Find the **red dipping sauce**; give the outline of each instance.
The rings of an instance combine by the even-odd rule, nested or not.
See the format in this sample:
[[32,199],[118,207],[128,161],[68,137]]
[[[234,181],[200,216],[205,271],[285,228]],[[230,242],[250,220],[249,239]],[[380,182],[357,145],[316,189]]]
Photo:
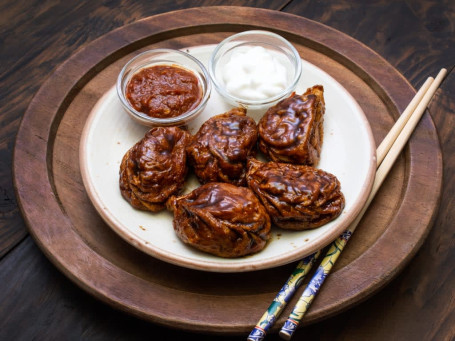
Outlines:
[[126,87],[126,97],[134,109],[149,116],[157,118],[169,118],[179,116],[195,108],[200,102],[202,98],[202,90],[197,77],[194,73],[188,70],[177,66],[169,65],[156,65],[151,67],[142,69],[131,78]]

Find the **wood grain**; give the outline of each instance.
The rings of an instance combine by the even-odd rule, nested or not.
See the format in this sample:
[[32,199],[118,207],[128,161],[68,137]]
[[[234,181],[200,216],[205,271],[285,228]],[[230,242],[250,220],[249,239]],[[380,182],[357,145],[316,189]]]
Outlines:
[[[4,1],[0,3],[1,14],[0,21],[0,106],[2,110],[0,121],[0,182],[7,208],[0,212],[0,242],[3,258],[0,263],[0,340],[58,339],[139,340],[148,334],[162,340],[186,339],[211,340],[211,336],[181,332],[161,327],[133,318],[103,304],[87,295],[54,268],[26,236],[26,230],[15,201],[12,183],[11,162],[15,136],[21,117],[34,94],[55,67],[70,56],[80,46],[91,41],[114,28],[150,15],[178,8],[218,4],[254,5],[245,1],[152,2],[144,1],[126,1],[81,2],[75,7],[73,2],[45,1]],[[452,340],[455,334],[455,304],[452,299],[455,280],[453,268],[454,248],[453,224],[455,213],[453,202],[454,144],[452,131],[455,108],[453,97],[455,85],[452,71],[429,108],[438,131],[444,159],[444,185],[439,209],[436,213],[434,225],[418,254],[396,279],[372,298],[346,312],[303,328],[296,333],[295,339],[376,340]],[[454,4],[450,1],[390,1],[352,2],[338,0],[328,3],[313,1],[273,1],[255,2],[256,6],[279,9],[289,3],[283,10],[327,24],[360,40],[387,59],[416,87],[420,86],[426,77],[444,66],[450,69],[453,65],[455,30]],[[244,340],[244,335],[237,337],[216,337],[222,340]],[[278,340],[278,336],[270,335],[267,340]],[[385,200],[381,205],[395,206]]]
[[[189,330],[231,333],[246,332],[252,328],[263,304],[267,304],[276,293],[263,280],[277,274],[275,269],[244,274],[208,276],[203,272],[176,271],[176,267],[161,263],[162,272],[144,264],[157,264],[157,260],[144,256],[142,262],[137,261],[136,253],[124,246],[120,248],[115,236],[105,238],[109,233],[97,214],[88,214],[90,207],[81,181],[77,157],[81,131],[88,113],[102,94],[112,86],[121,67],[137,50],[155,47],[182,47],[214,42],[233,32],[254,27],[263,28],[263,21],[274,23],[267,26],[288,37],[306,59],[330,73],[357,99],[371,123],[376,136],[385,135],[388,129],[383,122],[391,122],[408,103],[413,94],[411,87],[389,64],[354,40],[333,30],[301,18],[270,11],[228,7],[218,7],[163,14],[126,26],[107,35],[81,50],[58,68],[38,92],[24,116],[16,141],[14,170],[18,196],[23,214],[36,241],[47,255],[63,272],[80,286],[103,301],[150,321]],[[388,192],[381,191],[383,200],[396,202],[396,207],[378,206],[369,212],[371,223],[363,227],[345,260],[331,276],[306,320],[311,323],[341,311],[370,295],[392,278],[415,252],[430,224],[439,194],[441,161],[434,126],[427,116],[409,144],[407,156],[395,167],[395,178],[390,179]],[[244,283],[241,296],[231,281]],[[369,231],[377,231],[377,241]],[[419,212],[414,209],[417,204],[422,208]],[[181,277],[185,272],[186,281],[182,282]],[[427,200],[421,200],[423,190]],[[176,303],[168,301],[172,296]],[[44,209],[50,213],[43,216]]]
[[[347,0],[340,0],[331,6],[327,6],[322,2],[311,1],[307,2],[292,1],[283,11],[308,17],[314,20],[322,22],[362,42],[384,57],[405,76],[416,87],[420,86],[429,75],[436,74],[442,66],[450,69],[454,64],[455,47],[453,41],[455,6],[453,2],[432,0],[428,1],[384,1],[354,2]],[[390,18],[400,18],[394,20]]]

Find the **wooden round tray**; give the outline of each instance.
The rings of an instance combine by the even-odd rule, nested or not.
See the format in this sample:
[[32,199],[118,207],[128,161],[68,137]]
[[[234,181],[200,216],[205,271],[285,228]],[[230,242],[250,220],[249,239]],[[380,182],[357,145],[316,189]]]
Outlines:
[[[115,83],[117,75],[125,61],[140,50],[156,47],[180,48],[215,43],[236,32],[251,29],[269,29],[292,41],[302,57],[327,72],[343,85],[359,103],[370,122],[377,145],[381,141],[415,92],[408,82],[382,58],[357,41],[333,29],[300,17],[269,10],[232,7],[206,7],[167,13],[145,19],[113,31],[81,49],[55,71],[38,91],[25,114],[18,133],[14,157],[15,188],[22,212],[31,233],[42,250],[57,267],[82,288],[108,304],[150,321],[171,327],[204,332],[227,333],[248,333],[262,315],[292,270],[294,263],[272,269],[243,273],[210,273],[183,268],[160,261],[139,251],[117,236],[104,222],[93,207],[84,189],[78,164],[79,142],[86,119],[95,103]],[[442,161],[436,130],[427,113],[358,228],[306,317],[304,323],[311,323],[345,310],[369,296],[389,282],[415,254],[430,228],[439,197],[442,177]],[[296,296],[277,323],[274,330],[280,327],[299,295]]]

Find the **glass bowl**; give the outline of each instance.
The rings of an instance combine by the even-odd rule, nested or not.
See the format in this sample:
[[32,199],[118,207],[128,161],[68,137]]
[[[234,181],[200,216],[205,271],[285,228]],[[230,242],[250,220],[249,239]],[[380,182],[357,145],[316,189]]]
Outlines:
[[[211,84],[208,72],[201,62],[189,54],[178,50],[161,48],[147,51],[139,54],[126,63],[122,69],[118,77],[116,86],[118,95],[122,105],[126,112],[136,121],[141,124],[148,126],[180,126],[185,125],[200,114],[207,104],[211,91]],[[153,117],[135,109],[126,96],[126,91],[128,84],[132,77],[143,69],[151,67],[161,65],[174,66],[189,71],[195,75],[198,81],[202,98],[196,106],[185,112],[175,117]]]
[[294,91],[300,78],[302,69],[300,56],[292,44],[280,35],[267,31],[253,30],[243,32],[230,36],[217,45],[213,52],[209,61],[209,74],[216,90],[229,104],[254,109],[259,109],[270,106],[287,97]]

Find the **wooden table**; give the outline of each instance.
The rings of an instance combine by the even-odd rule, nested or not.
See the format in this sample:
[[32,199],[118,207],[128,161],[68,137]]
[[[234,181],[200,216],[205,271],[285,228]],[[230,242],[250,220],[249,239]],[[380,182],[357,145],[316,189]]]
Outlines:
[[[145,1],[64,2],[48,1],[17,1],[5,0],[0,4],[1,22],[1,105],[0,231],[0,340],[59,339],[94,339],[101,340],[150,338],[160,340],[188,339],[211,340],[214,336],[202,335],[166,328],[143,321],[107,306],[81,290],[52,265],[30,237],[18,207],[13,186],[12,162],[15,137],[21,118],[32,98],[52,70],[69,57],[81,46],[118,27],[155,14],[196,6],[215,5],[255,6],[295,14],[323,23],[347,34],[362,42],[381,55],[401,73],[417,89],[429,75],[435,75],[441,67],[446,67],[450,72],[428,108],[438,131],[444,163],[443,185],[439,209],[435,213],[434,224],[420,250],[407,267],[390,283],[373,297],[346,312],[300,329],[295,335],[294,339],[403,340],[451,340],[455,335],[454,271],[455,257],[453,231],[455,212],[452,202],[455,145],[451,136],[455,111],[455,80],[453,68],[455,61],[455,6],[449,1],[377,1],[370,3],[343,1],[333,1],[327,4],[315,1],[258,1],[253,4],[248,1],[212,1],[184,2],[160,1],[160,5]],[[218,336],[224,340],[245,340],[246,335],[234,336]],[[278,335],[270,335],[267,339],[278,340]]]

